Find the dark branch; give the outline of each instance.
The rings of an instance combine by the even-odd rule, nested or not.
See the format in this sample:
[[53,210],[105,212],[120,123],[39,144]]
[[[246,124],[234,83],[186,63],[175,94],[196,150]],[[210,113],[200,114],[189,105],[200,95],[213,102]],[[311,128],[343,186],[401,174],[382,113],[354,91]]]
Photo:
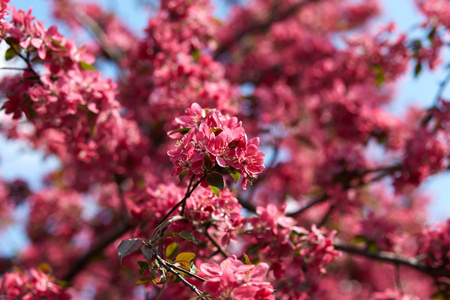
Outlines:
[[21,71],[26,71],[29,69],[25,68],[9,67],[1,67],[0,70],[6,70]]
[[28,59],[21,54],[19,50],[18,52],[17,49],[6,39],[4,39],[4,40],[16,54],[18,56],[26,63],[28,68],[26,70],[30,71],[38,78],[40,78],[39,74],[34,70],[32,65],[29,59]]
[[84,269],[86,265],[90,262],[91,258],[98,254],[105,248],[119,238],[133,227],[132,224],[127,222],[128,223],[120,223],[110,231],[101,237],[95,245],[87,252],[74,263],[73,263],[71,268],[62,277],[62,281],[70,282],[80,271]]
[[173,264],[172,264],[168,262],[165,263],[170,266],[174,269],[184,273],[197,279],[202,282],[206,281],[207,280],[194,274],[184,269],[178,267]]
[[193,185],[191,189],[189,189],[189,187],[192,185],[190,184],[186,193],[183,199],[174,206],[161,220],[157,225],[156,227],[157,227],[161,224],[181,205],[190,197],[192,193],[200,184],[206,177],[206,174],[202,176],[199,181],[198,181]]
[[205,234],[210,241],[218,248],[219,253],[226,258],[231,255],[226,251],[226,250],[222,248],[220,244],[217,242],[215,238],[210,235],[206,228],[205,233]]
[[446,86],[447,86],[450,81],[450,70],[449,72],[442,82],[439,85],[438,91],[437,92],[435,96],[434,103],[432,107],[428,109],[428,113],[426,115],[423,119],[421,123],[422,126],[426,126],[431,120],[432,119],[433,111],[434,110],[438,107],[440,98],[441,98]]
[[285,19],[297,13],[298,10],[304,6],[311,3],[318,2],[318,0],[305,0],[301,2],[293,5],[277,13],[272,14],[268,19],[262,22],[252,24],[252,25],[235,34],[229,43],[225,44],[221,44],[215,52],[214,56],[215,60],[244,37],[249,34],[254,33],[258,33],[263,32],[269,29],[271,25],[277,22]]
[[244,208],[253,213],[256,213],[256,207],[252,204],[247,201],[246,201],[239,197],[237,197],[237,199],[240,205]]
[[312,201],[306,205],[302,207],[296,211],[291,213],[286,214],[286,216],[290,217],[294,217],[297,215],[302,213],[303,212],[316,205],[326,201],[329,197],[326,194]]
[[[176,276],[179,280],[183,282],[184,285],[188,287],[198,296],[202,295],[203,293],[194,285],[190,283],[182,276],[171,267],[167,262],[162,259],[158,253],[157,252],[154,256],[160,264],[162,266],[169,272]],[[201,297],[201,299],[205,300],[208,298]]]
[[409,267],[417,270],[423,273],[434,276],[441,277],[445,277],[450,278],[450,271],[444,267],[436,268],[430,267],[420,264],[420,259],[416,258],[410,258],[401,256],[394,253],[384,251],[370,252],[363,249],[356,248],[352,246],[342,244],[338,242],[334,242],[334,247],[336,250],[344,252],[350,254],[361,256],[368,258],[386,262],[392,263],[396,265],[401,265]]

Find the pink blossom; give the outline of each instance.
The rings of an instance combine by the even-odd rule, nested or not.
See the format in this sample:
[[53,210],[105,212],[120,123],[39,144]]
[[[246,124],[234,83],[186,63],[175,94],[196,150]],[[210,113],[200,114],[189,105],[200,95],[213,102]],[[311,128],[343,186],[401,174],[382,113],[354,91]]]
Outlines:
[[256,265],[246,265],[239,260],[235,255],[231,255],[219,265],[213,262],[203,263],[200,267],[200,275],[209,278],[203,285],[205,291],[214,297],[219,297],[222,299],[237,299],[241,300],[248,299],[275,299],[273,295],[273,288],[270,283],[265,281],[264,278],[268,270],[268,265],[264,263]]

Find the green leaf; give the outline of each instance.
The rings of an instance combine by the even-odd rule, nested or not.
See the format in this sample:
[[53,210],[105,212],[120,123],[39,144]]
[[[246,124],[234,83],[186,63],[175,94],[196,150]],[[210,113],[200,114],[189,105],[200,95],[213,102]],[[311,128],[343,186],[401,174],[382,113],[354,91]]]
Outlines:
[[371,244],[370,242],[366,249],[368,252],[372,252],[372,253],[376,252],[380,251],[379,250],[378,246],[374,243],[372,242]]
[[187,171],[186,170],[182,171],[179,175],[179,179],[181,183],[187,174]]
[[215,187],[210,185],[210,189],[214,192],[217,197],[219,197],[220,192],[218,188]]
[[383,84],[385,80],[385,76],[384,71],[381,66],[377,65],[375,65],[374,68],[375,78],[375,82],[377,87],[381,86],[381,84]]
[[177,129],[170,132],[169,135],[176,134],[174,133],[179,133],[184,135],[188,133],[191,128],[179,128],[181,129]]
[[11,47],[7,49],[5,53],[5,60],[8,61],[12,59],[16,56],[17,56],[17,54],[12,47]]
[[251,265],[251,262],[247,254],[244,253],[244,263],[247,265]]
[[173,259],[178,254],[179,248],[179,244],[175,242],[173,243],[171,243],[168,247],[167,245],[166,252],[166,258],[171,259]]
[[356,235],[354,238],[354,243],[355,245],[359,245],[365,243],[367,240],[365,236],[361,235]]
[[224,186],[224,184],[223,177],[218,173],[214,172],[207,175],[206,180],[209,185],[219,188],[221,190],[223,190]]
[[122,265],[122,260],[123,258],[139,248],[143,242],[143,240],[138,238],[134,238],[132,239],[127,239],[122,241],[119,245],[117,249],[120,262]]
[[59,286],[66,288],[71,287],[71,283],[67,281],[62,280],[62,281],[57,282],[56,284]]
[[199,243],[199,241],[189,232],[184,231],[180,232],[181,237],[182,237],[187,240],[196,244],[197,246]]
[[258,244],[254,244],[248,248],[246,252],[250,254],[257,254],[257,253],[259,249],[262,245],[261,243],[256,243]]
[[137,262],[140,267],[139,273],[141,277],[144,273],[146,269],[147,271],[150,267],[149,263],[144,261],[139,261]]
[[433,43],[435,35],[436,35],[437,29],[436,27],[433,27],[431,31],[429,32],[428,36],[427,36],[430,42]]
[[79,64],[82,70],[96,70],[94,66],[87,63],[83,61],[80,61]]
[[213,166],[213,164],[209,155],[210,154],[208,154],[204,156],[204,166],[206,170],[210,170]]
[[154,280],[154,277],[141,277],[136,283],[136,285],[140,285],[145,284]]
[[240,177],[240,173],[235,172],[230,174],[233,178],[235,183],[237,183]]
[[414,77],[418,77],[418,76],[420,73],[422,69],[422,64],[419,62],[417,62],[417,63],[414,70]]
[[183,231],[183,232],[178,233],[174,232],[170,232],[165,234],[162,238],[171,237],[179,237],[194,243],[197,245],[199,244],[199,242],[191,233]]
[[215,171],[220,174],[225,175],[227,175],[231,173],[231,171],[229,169],[221,167],[216,167]]
[[196,49],[192,51],[192,55],[194,59],[195,63],[196,62],[199,60],[200,56],[200,51],[197,49]]
[[178,254],[175,260],[177,262],[185,262],[189,264],[196,256],[194,253],[188,252],[184,252],[179,254]]
[[145,245],[145,246],[141,248],[141,251],[146,259],[149,261],[153,258],[153,256],[154,252],[152,248],[147,245]]

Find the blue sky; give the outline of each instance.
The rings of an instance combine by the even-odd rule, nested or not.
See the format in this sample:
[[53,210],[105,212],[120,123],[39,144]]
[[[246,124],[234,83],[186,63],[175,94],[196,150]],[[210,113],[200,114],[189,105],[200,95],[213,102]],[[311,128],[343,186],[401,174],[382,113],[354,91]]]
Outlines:
[[[25,143],[7,141],[0,135],[0,173],[2,177],[7,179],[22,178],[26,179],[34,189],[38,189],[40,185],[40,180],[45,173],[58,167],[58,161],[54,158],[44,158],[43,154],[29,149]],[[402,79],[398,86],[393,104],[389,107],[392,112],[398,115],[403,115],[407,106],[414,105],[420,107],[427,107],[431,106],[440,81],[446,76],[442,71],[431,73],[425,69],[422,76],[416,79],[412,78],[412,71]],[[434,176],[422,185],[423,190],[431,194],[433,200],[429,208],[430,222],[444,221],[450,216],[450,205],[449,197],[450,193],[450,174],[446,173]],[[401,30],[407,30],[422,19],[412,4],[414,0],[382,0],[383,14],[375,21],[375,25],[385,24],[389,21],[394,21]],[[100,1],[117,13],[137,32],[141,32],[147,22],[147,18],[150,12],[143,12],[134,1],[102,0]],[[0,235],[0,254],[12,254],[27,241],[19,224]],[[48,27],[53,23],[48,6],[49,1],[12,0],[10,4],[19,8],[27,10],[30,5],[34,5],[33,14],[39,19],[45,21]],[[225,14],[223,5],[217,8],[217,15],[222,18]],[[26,211],[22,209],[15,218],[22,220],[26,215]],[[446,88],[444,95],[450,95],[450,88]],[[69,33],[62,27],[60,31],[66,34]],[[445,56],[449,61],[450,55],[445,52]],[[5,51],[4,47],[0,47],[0,52]],[[106,71],[107,75],[112,73],[112,71]]]

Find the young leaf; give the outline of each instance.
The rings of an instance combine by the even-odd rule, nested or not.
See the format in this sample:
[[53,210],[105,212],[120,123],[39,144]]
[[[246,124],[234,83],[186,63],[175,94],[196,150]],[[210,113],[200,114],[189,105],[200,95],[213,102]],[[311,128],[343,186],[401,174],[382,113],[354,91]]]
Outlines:
[[244,263],[247,265],[251,265],[251,262],[247,254],[244,253]]
[[141,277],[144,273],[146,269],[147,271],[150,267],[149,263],[144,261],[139,261],[137,262],[140,267],[140,270],[139,273]]
[[122,241],[119,245],[117,249],[120,262],[121,264],[123,258],[139,248],[143,242],[143,240],[138,238],[134,238],[130,239],[127,239]]
[[187,174],[187,171],[186,170],[182,171],[179,175],[179,179],[181,183]]
[[178,254],[179,248],[179,244],[175,242],[173,243],[171,243],[168,247],[167,245],[166,252],[166,258],[169,259],[173,259]]
[[83,61],[80,61],[79,64],[82,70],[96,70],[95,67]]
[[214,172],[207,175],[206,180],[209,185],[219,188],[221,190],[223,190],[224,186],[224,184],[223,177],[218,173],[217,173]]
[[136,283],[136,285],[141,285],[149,282],[155,279],[153,278],[155,277],[141,277]]
[[194,253],[187,252],[183,252],[183,253],[178,254],[175,261],[178,262],[185,262],[189,264],[192,260],[196,257]]
[[230,174],[233,178],[235,183],[237,183],[237,181],[238,181],[240,177],[240,173],[234,172]]
[[422,69],[422,64],[418,62],[415,67],[414,72],[414,77],[418,77],[418,76],[420,73]]
[[7,49],[5,53],[5,60],[8,61],[12,59],[16,56],[17,56],[17,54],[12,47],[11,47]]
[[181,128],[174,130],[169,133],[169,135],[176,134],[174,133],[179,133],[183,135],[187,134],[191,128]]
[[220,193],[219,189],[214,186],[210,185],[210,189],[214,192],[217,197],[219,197]]

